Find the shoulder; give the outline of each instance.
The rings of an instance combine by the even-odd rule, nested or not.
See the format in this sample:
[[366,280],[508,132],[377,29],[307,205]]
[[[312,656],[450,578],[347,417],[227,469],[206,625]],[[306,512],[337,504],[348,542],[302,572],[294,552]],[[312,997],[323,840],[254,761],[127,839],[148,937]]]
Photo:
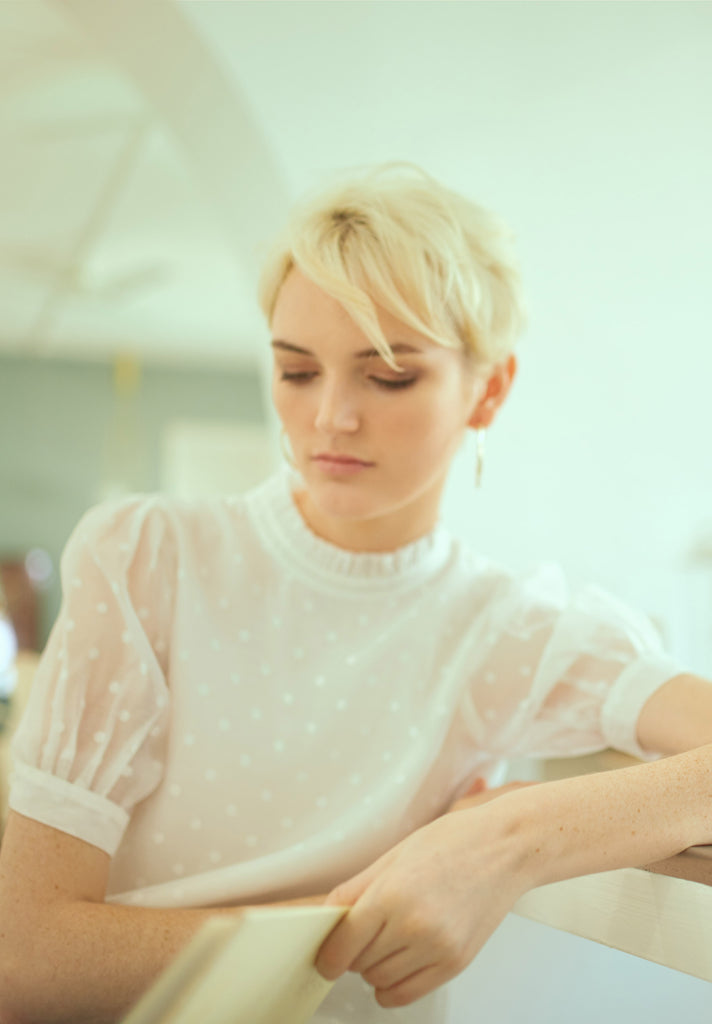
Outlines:
[[153,565],[159,560],[164,567],[187,558],[212,559],[235,550],[250,547],[253,536],[252,516],[249,511],[250,494],[187,499],[156,493],[137,493],[101,502],[88,509],[78,521],[65,547],[62,560],[68,562],[88,556],[108,567],[126,566],[137,559]]
[[170,529],[171,513],[168,500],[157,494],[132,494],[121,498],[105,500],[90,507],[81,516],[70,535],[65,548],[64,557],[70,556],[81,551],[106,552],[113,550],[124,551],[133,546],[145,533],[165,535]]
[[101,545],[118,540],[125,542],[141,533],[149,533],[157,535],[176,535],[187,532],[210,531],[224,524],[228,520],[242,517],[248,504],[243,496],[186,499],[155,493],[137,493],[99,502],[87,509],[77,522],[71,536],[85,543]]
[[452,566],[455,571],[451,576],[466,586],[478,589],[484,588],[507,603],[526,603],[532,601],[559,604],[567,600],[569,589],[564,571],[557,563],[544,561],[518,568],[508,567],[477,551],[466,542],[454,537],[452,547]]
[[660,647],[660,635],[647,615],[604,587],[592,582],[569,577],[561,565],[549,560],[516,569],[506,569],[462,546],[458,553],[458,587],[452,591],[451,598],[467,596],[468,604],[491,639],[526,639],[535,635],[555,634],[556,642],[573,648],[578,644],[589,649],[656,650]]
[[561,566],[552,562],[542,562],[519,568],[506,567],[492,559],[476,552],[466,544],[457,541],[454,551],[454,572],[450,574],[452,598],[459,600],[463,598],[487,620],[491,627],[524,620],[550,618],[563,610],[571,599],[569,584]]

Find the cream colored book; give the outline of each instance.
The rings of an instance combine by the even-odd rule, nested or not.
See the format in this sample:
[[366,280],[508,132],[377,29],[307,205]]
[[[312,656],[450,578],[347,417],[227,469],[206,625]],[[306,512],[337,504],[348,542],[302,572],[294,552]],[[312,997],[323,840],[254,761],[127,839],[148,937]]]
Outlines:
[[348,908],[316,905],[249,909],[238,918],[217,917],[209,919],[124,1020],[124,1024],[288,1024],[305,1024],[334,985],[319,974],[313,963],[323,941]]

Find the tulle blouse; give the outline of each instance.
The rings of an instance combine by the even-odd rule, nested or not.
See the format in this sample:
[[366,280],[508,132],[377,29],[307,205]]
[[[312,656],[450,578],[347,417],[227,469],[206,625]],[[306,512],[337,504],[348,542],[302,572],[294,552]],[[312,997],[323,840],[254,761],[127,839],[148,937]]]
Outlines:
[[439,524],[428,536],[388,554],[351,553],[312,535],[292,499],[295,480],[285,470],[244,496],[188,501],[138,494],[96,506],[83,516],[67,544],[61,562],[63,600],[13,745],[15,765],[10,804],[21,813],[86,841],[112,855],[108,899],[156,907],[259,902],[324,891],[360,870],[414,829],[433,819],[479,775],[492,779],[503,759],[515,756],[572,756],[612,746],[645,759],[656,755],[637,746],[636,723],[643,705],[655,689],[682,670],[662,651],[658,634],[645,617],[593,586],[571,595],[559,568],[549,565],[516,575],[471,551]]
[[338,877],[441,811],[476,774],[490,775],[500,759],[516,755],[569,756],[611,746],[645,758],[636,741],[636,722],[643,704],[656,688],[681,670],[662,651],[657,633],[646,618],[595,587],[570,596],[560,569],[550,565],[518,577],[471,552],[440,526],[421,540],[388,554],[352,553],[335,547],[310,533],[293,502],[290,476],[281,472],[244,497],[189,502],[141,494],[96,506],[83,517],[65,548],[62,563],[63,604],[38,669],[26,714],[15,738],[12,807],[102,848],[114,856],[111,895],[149,902],[237,899],[311,884],[313,874]]

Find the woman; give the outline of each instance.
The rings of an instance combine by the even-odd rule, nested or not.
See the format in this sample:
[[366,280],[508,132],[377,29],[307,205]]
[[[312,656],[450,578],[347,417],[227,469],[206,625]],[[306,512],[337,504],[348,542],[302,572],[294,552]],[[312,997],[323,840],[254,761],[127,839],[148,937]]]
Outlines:
[[[569,601],[557,576],[518,579],[461,547],[438,523],[438,507],[450,463],[467,429],[486,430],[505,399],[517,368],[512,348],[522,320],[517,277],[502,228],[489,214],[414,168],[386,166],[302,204],[265,265],[259,296],[274,339],[274,400],[294,464],[243,498],[185,503],[142,494],[91,509],[69,539],[62,561],[64,603],[45,653],[15,748],[17,768],[0,868],[1,998],[7,1019],[80,1022],[117,1019],[208,916],[261,902],[324,900],[353,906],[320,949],[317,967],[337,982],[315,1019],[324,1022],[443,1021],[443,984],[469,962],[520,895],[532,886],[582,873],[648,863],[712,838],[707,794],[712,777],[712,686],[682,671],[663,654],[648,622],[593,588]],[[577,754],[609,746],[652,760],[662,753],[680,755],[617,772],[514,790],[484,804],[463,796],[476,778],[492,779],[502,757]]]

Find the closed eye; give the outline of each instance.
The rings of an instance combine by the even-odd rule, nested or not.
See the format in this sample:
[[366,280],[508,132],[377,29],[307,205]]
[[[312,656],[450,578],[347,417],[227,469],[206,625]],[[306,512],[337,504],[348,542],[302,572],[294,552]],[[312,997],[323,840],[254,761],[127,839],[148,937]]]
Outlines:
[[[403,389],[412,385],[416,382],[417,377],[397,379],[381,378],[373,375],[368,378],[378,386],[388,390]],[[310,371],[292,372],[282,371],[280,379],[283,381],[299,384],[305,384],[310,382],[313,378],[317,376],[317,371]]]
[[387,389],[396,389],[405,388],[415,383],[417,378],[416,377],[400,379],[387,379],[371,376],[370,379],[378,385]]
[[283,371],[280,380],[298,383],[305,383],[311,380],[316,375],[316,371],[309,371],[290,373]]

